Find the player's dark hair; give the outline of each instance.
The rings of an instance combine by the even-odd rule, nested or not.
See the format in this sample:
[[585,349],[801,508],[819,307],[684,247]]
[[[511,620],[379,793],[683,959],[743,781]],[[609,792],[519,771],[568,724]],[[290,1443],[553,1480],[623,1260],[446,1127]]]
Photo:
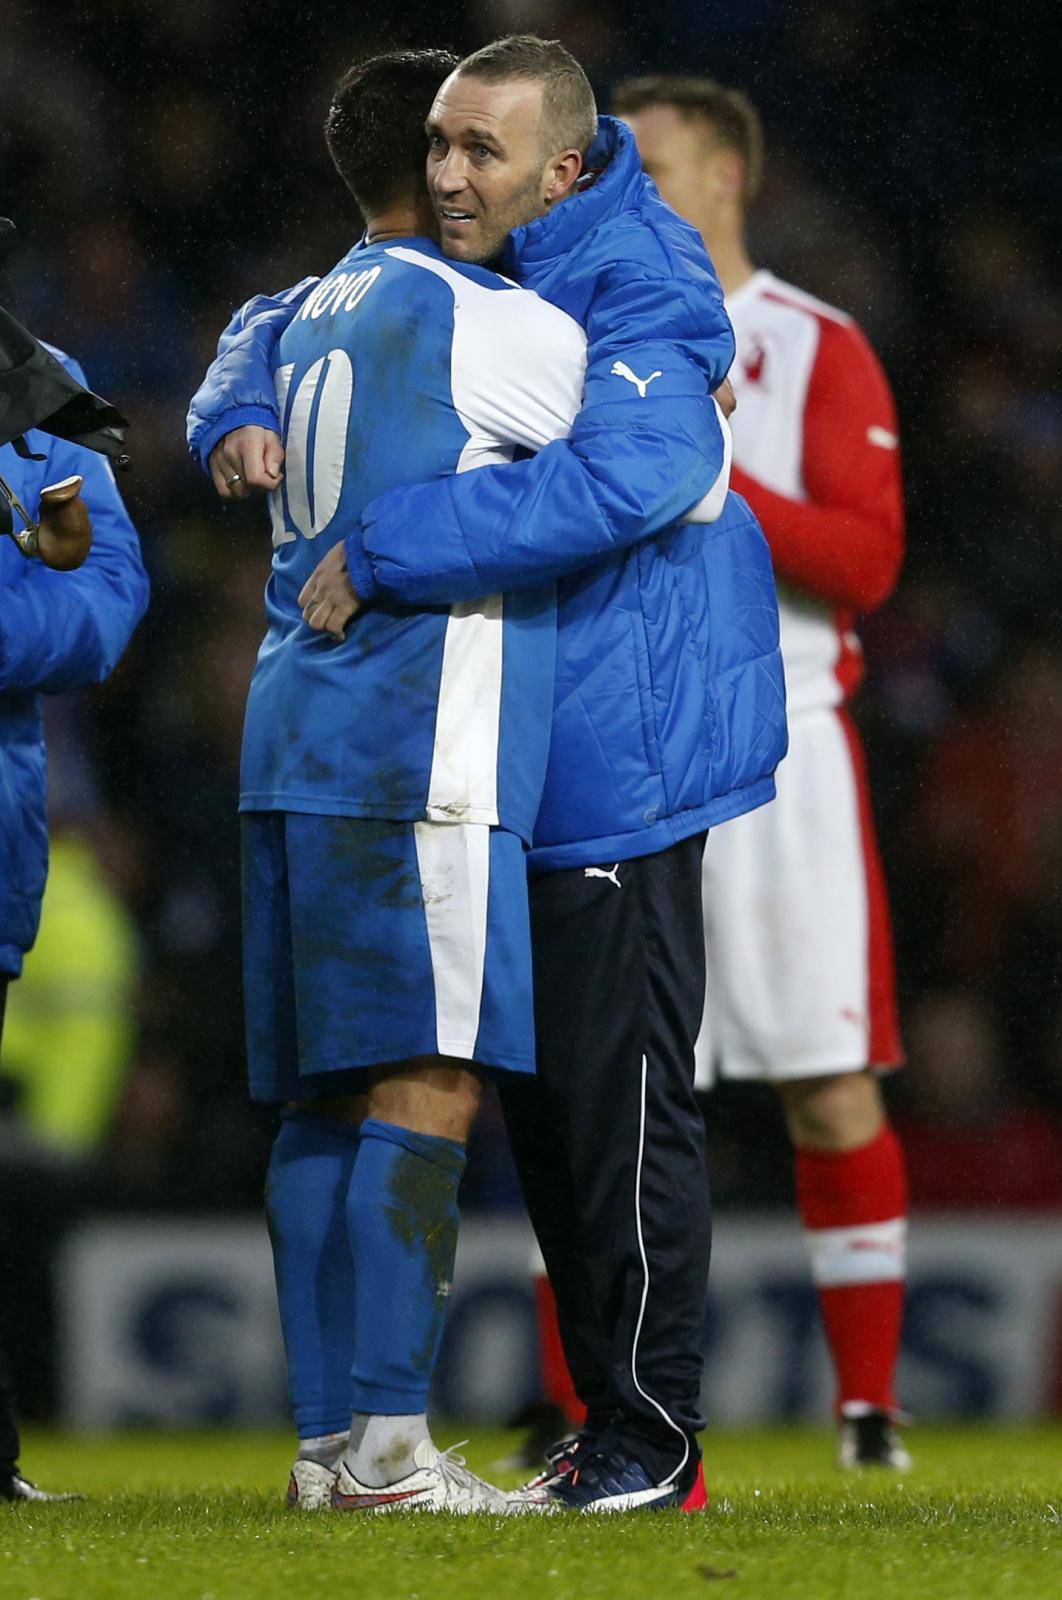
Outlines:
[[404,50],[384,53],[353,64],[337,84],[325,122],[325,137],[333,162],[364,215],[374,215],[401,198],[419,198],[426,190],[425,172],[427,149],[425,122],[438,89],[457,64],[457,58],[443,50]]
[[764,140],[762,122],[756,109],[743,91],[723,85],[706,76],[653,75],[627,80],[619,84],[612,96],[613,108],[620,116],[656,106],[670,106],[688,120],[695,119],[707,125],[719,144],[741,156],[744,168],[741,199],[747,207],[757,196],[762,180],[764,157]]
[[592,88],[582,67],[560,42],[528,34],[507,36],[493,42],[461,60],[459,68],[462,74],[495,83],[517,80],[541,82],[543,86],[543,131],[552,149],[575,149],[585,156],[597,133],[597,108]]

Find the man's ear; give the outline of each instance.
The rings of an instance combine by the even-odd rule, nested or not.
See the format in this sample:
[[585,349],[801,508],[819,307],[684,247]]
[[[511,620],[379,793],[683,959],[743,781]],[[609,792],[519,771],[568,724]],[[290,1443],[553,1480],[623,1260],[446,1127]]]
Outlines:
[[579,151],[569,150],[552,157],[546,172],[547,184],[543,198],[548,207],[569,196],[583,170],[583,157]]
[[743,190],[745,175],[745,165],[740,155],[727,149],[720,149],[713,152],[710,158],[709,167],[711,178],[719,195],[730,200],[739,200]]

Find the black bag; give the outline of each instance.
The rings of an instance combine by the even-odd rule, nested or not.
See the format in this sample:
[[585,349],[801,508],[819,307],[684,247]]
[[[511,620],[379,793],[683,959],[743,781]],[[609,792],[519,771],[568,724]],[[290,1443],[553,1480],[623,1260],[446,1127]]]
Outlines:
[[[124,445],[129,423],[115,407],[76,381],[55,357],[11,315],[0,306],[0,446],[10,442],[24,459],[32,456],[22,435],[33,427],[110,457],[122,470],[131,464]],[[14,246],[17,231],[9,219],[0,217],[0,262]]]
[[111,457],[119,468],[130,465],[125,446],[128,421],[114,406],[80,384],[46,348],[0,306],[0,444],[11,442],[21,456],[31,455],[22,436],[32,427]]
[[[129,422],[114,406],[79,383],[48,350],[13,317],[0,306],[0,446],[10,443],[23,459],[44,459],[31,451],[23,435],[33,427],[112,458],[117,468],[125,471],[132,463],[124,445]],[[0,536],[11,534],[26,554],[36,553],[32,550],[33,525],[11,489],[0,476]],[[0,218],[0,258],[7,254],[15,238],[15,228],[7,218]],[[24,526],[21,534],[16,526],[15,515]]]

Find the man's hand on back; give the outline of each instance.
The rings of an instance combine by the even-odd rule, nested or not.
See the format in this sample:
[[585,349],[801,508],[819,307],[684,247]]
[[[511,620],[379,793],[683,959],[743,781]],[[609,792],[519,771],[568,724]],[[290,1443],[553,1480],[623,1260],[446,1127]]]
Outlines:
[[215,488],[223,499],[247,499],[253,490],[270,491],[277,488],[283,476],[282,468],[285,452],[279,435],[272,430],[255,425],[246,425],[229,432],[211,451],[208,464]]
[[361,601],[350,580],[346,560],[345,543],[341,541],[331,548],[315,569],[299,594],[298,600],[305,621],[312,629],[329,632],[337,641],[344,638],[346,625],[361,608]]
[[727,421],[732,416],[737,406],[737,399],[729,378],[725,378],[720,386],[714,391],[713,396]]

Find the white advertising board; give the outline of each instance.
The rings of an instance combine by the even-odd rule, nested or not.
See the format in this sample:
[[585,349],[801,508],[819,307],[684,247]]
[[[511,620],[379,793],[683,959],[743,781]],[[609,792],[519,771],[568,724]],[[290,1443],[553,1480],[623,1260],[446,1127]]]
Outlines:
[[[193,1426],[222,1421],[257,1426],[285,1419],[284,1374],[265,1225],[252,1218],[242,1221],[93,1222],[68,1236],[59,1266],[64,1412],[70,1424],[91,1428],[133,1425]],[[1049,1413],[1062,1405],[1062,1228],[1057,1217],[991,1221],[967,1217],[914,1223],[910,1247],[910,1288],[900,1388],[902,1401],[917,1415],[1027,1417]],[[717,1221],[709,1311],[704,1401],[707,1415],[718,1424],[825,1416],[831,1401],[830,1377],[798,1228],[792,1218],[750,1219],[725,1215]],[[494,1221],[471,1218],[464,1227],[434,1404],[442,1413],[486,1421],[504,1420],[537,1394],[536,1339],[527,1267],[531,1236],[522,1221],[508,1217]]]

